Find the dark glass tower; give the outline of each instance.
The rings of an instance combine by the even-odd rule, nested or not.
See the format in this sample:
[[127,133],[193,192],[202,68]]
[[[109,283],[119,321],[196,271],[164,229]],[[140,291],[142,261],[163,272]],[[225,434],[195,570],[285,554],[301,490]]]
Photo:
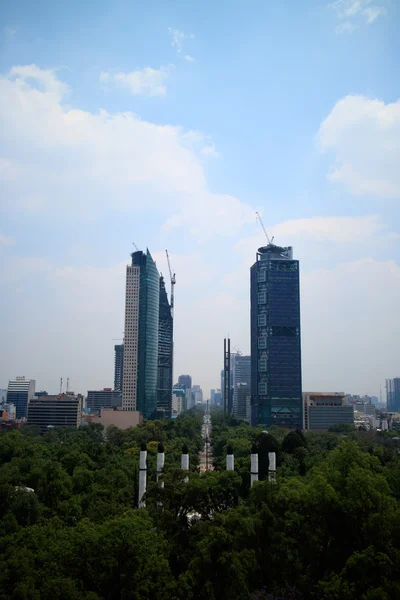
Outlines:
[[114,374],[114,390],[122,391],[123,375],[123,365],[124,345],[120,344],[114,346],[115,353]]
[[160,288],[159,297],[159,326],[158,349],[158,373],[157,396],[157,417],[171,417],[172,403],[173,367],[173,318],[171,312],[171,307],[169,303],[165,286],[164,278],[160,275],[159,284]]
[[299,262],[293,259],[292,247],[279,247],[273,244],[258,249],[255,263],[251,268],[251,379],[252,401],[252,425],[262,424],[293,428],[302,427],[301,343],[300,334]]

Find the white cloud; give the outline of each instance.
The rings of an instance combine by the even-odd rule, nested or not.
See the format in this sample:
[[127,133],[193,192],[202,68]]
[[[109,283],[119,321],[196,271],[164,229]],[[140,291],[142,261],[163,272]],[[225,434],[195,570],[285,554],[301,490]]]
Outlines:
[[[193,33],[188,34],[179,29],[175,29],[170,27],[168,31],[171,38],[171,46],[176,49],[178,55],[182,55],[184,45],[184,41],[188,39],[194,39],[195,37]],[[193,62],[195,59],[189,54],[184,55],[184,59],[189,62]]]
[[[108,113],[104,111],[93,113],[64,105],[62,94],[69,90],[56,76],[54,71],[43,71],[32,64],[31,66],[13,68],[7,76],[0,78],[0,124],[3,134],[3,158],[1,164],[9,175],[18,163],[18,176],[10,183],[8,196],[3,195],[1,201],[10,210],[32,209],[64,212],[89,218],[109,208],[132,212],[143,210],[143,205],[164,217],[168,226],[188,227],[201,239],[215,235],[234,235],[245,223],[253,218],[251,208],[234,197],[209,192],[202,163],[202,148],[210,148],[210,139],[197,132],[188,132],[170,125],[158,125],[142,120],[133,113]],[[41,89],[34,87],[39,82]]]
[[134,95],[157,96],[166,96],[166,87],[165,82],[175,68],[173,64],[166,66],[161,66],[159,70],[148,67],[138,70],[126,73],[119,72],[114,74],[105,72],[101,72],[100,81],[104,83],[114,83],[119,86],[127,89]]
[[14,240],[13,238],[0,233],[0,245],[6,246],[10,246],[14,244]]
[[387,104],[380,100],[350,95],[337,102],[331,112],[321,125],[316,139],[322,152],[333,152],[335,159],[329,174],[329,179],[336,183],[341,183],[356,195],[371,195],[385,197],[400,197],[400,100]]
[[336,1],[328,5],[336,14],[338,21],[344,21],[336,27],[336,33],[351,33],[360,26],[365,24],[370,25],[380,16],[384,16],[388,13],[386,9],[382,4],[385,0],[381,2],[374,0],[336,0]]

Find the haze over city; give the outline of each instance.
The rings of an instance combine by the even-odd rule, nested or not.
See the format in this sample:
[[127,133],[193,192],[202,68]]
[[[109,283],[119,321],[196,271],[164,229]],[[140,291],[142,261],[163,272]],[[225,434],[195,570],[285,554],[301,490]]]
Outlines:
[[39,388],[57,392],[60,377],[69,378],[76,392],[112,386],[114,345],[123,337],[125,273],[134,246],[150,250],[160,272],[168,274],[164,248],[168,248],[176,277],[174,335],[174,377],[187,372],[206,392],[220,386],[223,338],[229,334],[233,345],[247,355],[250,350],[249,269],[266,238],[254,214],[259,210],[269,235],[281,246],[293,246],[296,259],[300,260],[303,389],[319,389],[378,395],[385,378],[398,376],[400,349],[400,236],[399,227],[400,167],[400,88],[395,73],[399,4],[386,2],[341,0],[330,5],[324,2],[280,3],[177,3],[153,2],[139,6],[123,1],[99,9],[99,3],[4,2],[1,10],[0,99],[1,138],[0,165],[0,228],[2,361],[0,367],[2,387],[16,374],[34,378]]

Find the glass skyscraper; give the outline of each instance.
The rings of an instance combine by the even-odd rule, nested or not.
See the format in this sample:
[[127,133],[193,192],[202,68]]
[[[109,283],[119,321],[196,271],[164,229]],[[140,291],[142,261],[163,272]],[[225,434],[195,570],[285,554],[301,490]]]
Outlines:
[[160,284],[159,305],[159,327],[158,350],[158,374],[157,397],[157,412],[158,416],[170,417],[172,409],[173,363],[173,320],[170,303],[169,303],[165,286],[164,278],[160,275],[159,286]]
[[302,427],[302,400],[299,273],[299,262],[293,259],[292,247],[280,247],[272,244],[258,249],[255,262],[251,269],[251,370],[252,424],[274,425],[293,428]]
[[156,411],[157,399],[158,353],[159,318],[159,273],[148,249],[146,253],[139,251],[132,253],[132,265],[127,267],[125,321],[123,368],[123,399],[122,403],[124,410],[139,410],[145,418],[151,418]]

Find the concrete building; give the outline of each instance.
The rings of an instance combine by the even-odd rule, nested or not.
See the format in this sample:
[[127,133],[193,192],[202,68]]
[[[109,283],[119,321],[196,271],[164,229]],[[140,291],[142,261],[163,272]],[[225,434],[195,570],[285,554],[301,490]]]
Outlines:
[[105,429],[110,426],[114,426],[124,430],[131,427],[135,427],[141,423],[143,419],[143,417],[141,413],[137,411],[125,411],[120,408],[108,408],[106,409],[101,409],[99,415],[85,415],[83,420],[87,423],[98,423],[103,425]]
[[110,388],[105,388],[102,390],[90,390],[87,392],[86,407],[88,409],[92,412],[99,412],[103,408],[107,408],[122,407],[122,391],[117,390],[113,390]]
[[28,405],[32,398],[34,398],[35,390],[35,380],[31,379],[27,379],[23,376],[9,381],[7,393],[7,404],[15,404],[16,414],[16,419],[22,419],[27,417],[28,411]]
[[81,424],[82,404],[82,397],[76,395],[72,392],[68,392],[57,395],[47,395],[30,399],[28,407],[28,424],[38,425],[42,433],[52,427],[77,427]]
[[306,392],[302,394],[303,400],[303,430],[327,430],[330,426],[338,424],[354,424],[354,411],[352,406],[346,406],[344,403],[345,394],[336,392],[334,393],[318,392]]
[[302,427],[302,391],[301,368],[300,313],[299,273],[299,262],[293,259],[292,247],[279,247],[271,243],[258,249],[255,262],[251,268],[251,376],[252,398],[252,424],[276,425],[287,428]]
[[237,383],[234,392],[234,397],[236,402],[233,413],[235,418],[243,421],[250,422],[251,418],[251,388],[249,383]]
[[177,416],[183,412],[187,409],[186,392],[188,391],[183,388],[174,387],[172,391],[172,415]]
[[194,404],[202,403],[203,401],[203,392],[200,386],[198,385],[193,385],[191,390],[193,395],[194,395]]
[[386,380],[387,407],[387,412],[400,412],[400,376],[395,378]]
[[173,319],[171,306],[168,300],[164,279],[161,275],[159,281],[160,288],[159,291],[159,325],[158,348],[158,369],[157,392],[157,410],[159,417],[171,418],[172,406],[173,365]]
[[188,390],[192,388],[192,378],[190,375],[184,374],[185,375],[180,375],[178,378],[178,387],[180,388],[184,388]]
[[114,366],[114,390],[122,392],[123,380],[123,366],[124,348],[124,344],[119,344],[114,346],[115,355]]
[[125,321],[123,375],[123,396],[122,405],[124,410],[129,411],[139,410],[145,418],[151,418],[157,407],[158,354],[159,332],[159,291],[160,287],[158,271],[149,251],[145,252],[139,251],[132,253],[132,264],[127,266],[126,287]]

